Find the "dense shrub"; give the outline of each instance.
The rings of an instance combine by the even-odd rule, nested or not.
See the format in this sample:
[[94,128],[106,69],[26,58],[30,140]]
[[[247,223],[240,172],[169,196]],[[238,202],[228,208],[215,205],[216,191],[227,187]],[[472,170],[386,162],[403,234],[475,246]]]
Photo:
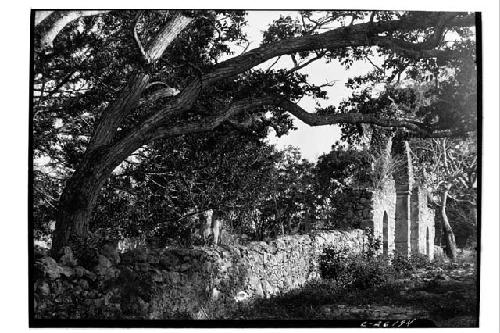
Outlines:
[[394,272],[400,275],[404,275],[414,271],[418,269],[427,267],[429,264],[429,260],[426,255],[420,254],[413,254],[409,256],[396,252],[395,252],[394,256],[391,261]]
[[367,242],[362,252],[354,254],[347,249],[338,249],[333,247],[325,248],[322,255],[320,255],[320,273],[322,278],[334,281],[339,287],[348,288],[365,289],[379,286],[388,282],[398,276],[405,276],[418,269],[426,267],[430,264],[427,256],[420,254],[414,254],[409,257],[396,252],[391,259],[379,255],[381,243],[379,238],[373,237],[371,230],[366,230]]
[[385,258],[365,255],[367,253],[357,254],[350,254],[344,250],[338,250],[334,248],[326,248],[320,258],[320,271],[322,278],[335,281],[339,287],[348,288],[365,289],[379,286],[388,281],[391,277],[391,270]]

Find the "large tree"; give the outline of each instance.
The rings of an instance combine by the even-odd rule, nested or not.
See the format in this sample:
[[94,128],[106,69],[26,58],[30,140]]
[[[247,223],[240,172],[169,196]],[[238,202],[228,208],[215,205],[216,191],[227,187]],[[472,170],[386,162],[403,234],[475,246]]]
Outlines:
[[[310,125],[369,123],[384,127],[401,128],[409,133],[420,136],[443,136],[457,132],[444,120],[429,122],[425,116],[404,108],[394,113],[356,112],[356,102],[347,110],[331,108],[314,113],[308,112],[296,103],[305,93],[324,99],[325,92],[311,84],[298,71],[315,60],[337,61],[349,68],[353,61],[367,59],[376,51],[385,57],[384,68],[398,76],[407,68],[433,64],[436,68],[451,65],[456,45],[450,46],[443,37],[452,31],[464,39],[475,22],[475,15],[466,13],[442,13],[362,11],[301,12],[301,20],[283,18],[273,23],[265,34],[262,45],[221,62],[221,55],[230,52],[229,43],[245,42],[241,32],[244,16],[242,12],[212,11],[35,11],[34,98],[34,133],[37,152],[49,151],[57,155],[64,151],[70,176],[66,181],[57,208],[56,228],[53,237],[53,250],[56,254],[63,246],[72,244],[72,240],[86,237],[90,218],[102,186],[118,166],[138,149],[160,139],[193,133],[210,131],[227,122],[237,127],[252,125],[256,120],[269,127],[276,123],[290,123],[289,113]],[[295,67],[285,70],[254,70],[255,66],[281,56],[290,56]],[[57,119],[61,119],[73,140],[57,145],[65,138],[47,129]]]

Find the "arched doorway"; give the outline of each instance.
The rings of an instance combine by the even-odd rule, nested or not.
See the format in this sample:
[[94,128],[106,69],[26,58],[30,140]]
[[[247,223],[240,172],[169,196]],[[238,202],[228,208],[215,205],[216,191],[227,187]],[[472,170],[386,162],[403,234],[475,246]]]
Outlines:
[[389,251],[388,240],[389,239],[388,234],[388,215],[386,211],[384,211],[383,220],[383,256],[387,257],[389,255]]
[[427,227],[426,230],[426,252],[425,252],[428,258],[429,257],[430,259],[430,250],[431,242],[429,232],[429,227]]

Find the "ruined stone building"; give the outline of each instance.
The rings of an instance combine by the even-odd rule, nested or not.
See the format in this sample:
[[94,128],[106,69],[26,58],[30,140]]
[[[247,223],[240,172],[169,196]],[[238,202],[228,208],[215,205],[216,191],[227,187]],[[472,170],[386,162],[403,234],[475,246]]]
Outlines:
[[395,226],[395,237],[394,239],[396,251],[405,254],[425,254],[432,260],[434,257],[434,212],[427,205],[427,194],[426,190],[415,182],[413,176],[409,144],[407,141],[396,141],[392,143],[392,154],[402,157],[403,167],[394,175],[395,185],[396,199],[394,220]]
[[387,152],[387,156],[391,156],[402,164],[377,188],[354,188],[344,191],[342,199],[337,203],[339,214],[344,221],[340,221],[340,224],[347,224],[372,229],[375,237],[381,241],[381,250],[384,255],[391,255],[395,251],[402,255],[421,254],[428,256],[431,261],[434,257],[434,211],[427,207],[427,191],[414,180],[412,166],[409,143],[405,141],[392,140],[391,138],[385,138],[381,144]]

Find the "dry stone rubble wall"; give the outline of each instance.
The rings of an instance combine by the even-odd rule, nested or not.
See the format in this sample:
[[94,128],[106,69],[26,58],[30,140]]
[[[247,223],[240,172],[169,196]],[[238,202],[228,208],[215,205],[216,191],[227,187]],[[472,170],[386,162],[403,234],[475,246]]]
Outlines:
[[319,277],[319,256],[325,247],[336,247],[354,253],[362,251],[367,242],[363,230],[332,231],[282,237],[268,242],[251,242],[247,245],[185,248],[170,248],[158,250],[138,249],[120,254],[108,250],[98,255],[98,264],[91,268],[80,266],[69,250],[57,261],[48,256],[39,255],[35,261],[35,318],[88,319],[163,319],[186,317],[204,319],[208,308],[226,309],[238,303],[257,297],[270,297],[300,287],[308,281]]

